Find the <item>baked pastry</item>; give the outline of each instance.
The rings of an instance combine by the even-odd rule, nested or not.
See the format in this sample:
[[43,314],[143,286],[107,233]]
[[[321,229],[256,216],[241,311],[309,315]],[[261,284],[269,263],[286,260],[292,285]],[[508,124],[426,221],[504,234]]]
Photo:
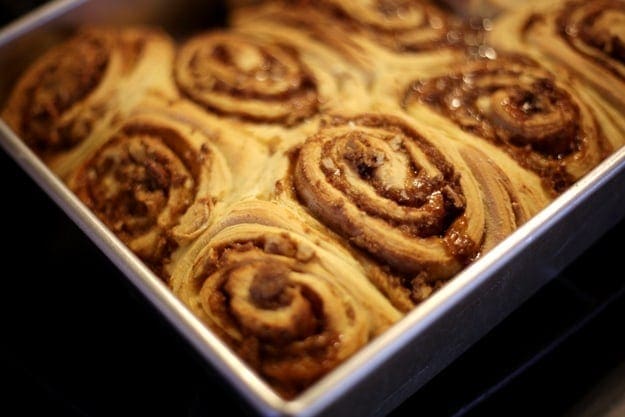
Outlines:
[[285,28],[303,33],[312,41],[333,49],[362,71],[368,72],[369,77],[374,77],[381,71],[400,72],[408,68],[415,69],[424,66],[435,66],[454,57],[464,56],[482,43],[482,31],[427,0],[393,1],[374,2],[361,0],[357,1],[326,0],[320,1],[296,0],[286,1],[261,2],[260,6],[238,8],[232,15],[231,22],[236,27],[256,27],[261,24],[281,30]]
[[[503,12],[516,10],[518,8],[530,6],[531,7],[543,7],[548,4],[552,4],[563,0],[441,0],[458,14],[480,19],[485,18],[487,19],[496,17]],[[486,26],[492,27],[489,20]]]
[[48,51],[34,62],[16,84],[3,110],[2,118],[17,134],[62,177],[67,173],[57,171],[58,164],[63,165],[63,159],[80,145],[97,128],[110,122],[115,115],[120,115],[130,108],[146,89],[162,84],[163,75],[156,64],[168,61],[173,55],[173,43],[169,36],[158,29],[142,27],[125,28],[105,27],[85,27],[67,40]]
[[[324,15],[323,5],[300,1],[288,1],[279,1],[255,2],[255,4],[234,8],[229,16],[229,23],[232,28],[260,34],[261,33],[271,36],[285,32],[294,35],[298,38],[304,37],[308,45],[315,44],[319,47],[333,50],[344,59],[359,67],[363,67],[372,64],[372,60],[367,57],[364,48],[353,37],[345,36],[340,26],[336,24],[328,25],[323,22],[331,16]],[[287,43],[293,39],[283,38]],[[276,31],[271,30],[272,26]]]
[[176,61],[175,72],[176,82],[183,94],[195,102],[219,114],[235,115],[257,121],[280,122],[290,126],[317,113],[317,85],[310,72],[299,60],[296,52],[278,44],[264,43],[257,39],[234,33],[221,31],[216,31],[199,35],[186,41],[180,48]]
[[402,107],[414,117],[439,124],[448,131],[457,127],[470,135],[454,133],[454,137],[481,146],[479,142],[485,140],[501,148],[520,164],[538,174],[554,195],[563,191],[593,168],[616,147],[613,141],[621,138],[612,134],[609,124],[600,122],[600,110],[580,94],[579,83],[562,70],[556,75],[527,56],[520,54],[496,54],[491,58],[468,61],[439,69],[439,74],[417,79],[405,87]]
[[[466,265],[491,248],[551,200],[544,192],[537,177],[524,179],[523,191],[518,191],[507,173],[476,147],[454,141],[443,133],[413,123],[400,115],[378,114],[328,117],[318,133],[308,138],[297,153],[291,179],[299,200],[313,215],[367,255],[366,265],[371,266],[370,259],[377,260],[370,269],[370,279],[402,309],[411,308]],[[506,167],[512,174],[515,168]]]
[[345,1],[329,0],[316,1],[301,0],[285,3],[303,17],[312,12],[314,17],[306,21],[307,25],[315,24],[328,26],[328,20],[336,24],[353,39],[363,43],[365,39],[395,52],[424,52],[451,47],[464,47],[463,29],[467,29],[458,17],[447,13],[432,2],[425,0],[394,2]]
[[89,137],[90,146],[82,159],[72,161],[71,174],[67,179],[68,186],[123,242],[165,280],[169,277],[168,266],[172,252],[194,240],[210,224],[222,205],[233,199],[241,198],[260,175],[265,163],[266,150],[244,132],[196,109],[185,102],[164,100],[159,96],[146,95],[126,118],[102,128],[97,137]]
[[[159,29],[132,26],[86,28],[39,58],[16,84],[1,116],[119,239],[165,281],[184,304],[284,398],[294,398],[364,346],[547,205],[623,143],[622,37],[616,24],[624,3],[595,0],[586,5],[576,1],[528,14],[523,7],[489,20],[464,19],[429,1],[393,1],[285,0],[232,9],[227,28],[204,28],[175,40]],[[601,65],[601,79],[592,74]],[[492,45],[484,41],[490,30]]]
[[231,192],[232,182],[227,162],[208,136],[189,125],[157,113],[135,113],[120,124],[103,133],[104,143],[92,152],[72,173],[68,180],[69,187],[121,240],[161,277],[166,277],[165,267],[173,250],[180,244],[193,239],[208,225],[215,205]]
[[625,133],[625,122],[622,115],[625,110],[625,28],[623,22],[625,14],[625,1],[617,0],[566,1],[560,0],[539,6],[519,8],[500,16],[490,36],[490,40],[495,47],[513,50],[522,50],[534,55],[547,65],[554,64],[565,67],[585,83],[579,87],[597,101],[614,124],[620,127],[620,140],[610,138],[617,147],[623,144]]
[[234,205],[179,260],[170,282],[174,293],[186,303],[194,313],[225,341],[284,397],[292,398],[370,341],[402,316],[367,280],[358,264],[349,260],[349,254],[322,240],[322,236],[311,235],[292,213],[280,205],[260,200],[245,200]]
[[[374,64],[363,48],[343,35],[337,27],[312,27],[299,24],[298,19],[302,19],[300,12],[280,4],[270,2],[259,6],[243,8],[234,13],[231,19],[234,31],[296,51],[300,60],[308,69],[315,82],[318,93],[318,113],[323,113],[337,109],[356,106],[367,106],[370,99],[368,92],[369,86],[374,75]],[[303,19],[310,23],[310,19]]]
[[[288,147],[300,137],[302,132],[314,128],[323,100],[321,95],[333,97],[333,84],[309,66],[310,61],[304,62],[298,49],[289,44],[285,44],[253,33],[222,29],[203,32],[181,42],[174,63],[173,80],[179,96],[207,114],[216,116],[238,129],[247,130],[248,134],[273,153]],[[324,81],[324,87],[320,87],[320,81]]]

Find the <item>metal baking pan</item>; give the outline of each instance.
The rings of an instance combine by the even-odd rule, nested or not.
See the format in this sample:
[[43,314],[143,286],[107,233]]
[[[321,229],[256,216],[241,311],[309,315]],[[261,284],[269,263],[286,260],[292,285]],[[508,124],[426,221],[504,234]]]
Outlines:
[[[491,251],[463,271],[404,318],[294,400],[287,401],[280,398],[191,313],[148,268],[101,223],[4,123],[0,120],[0,143],[5,150],[71,218],[184,337],[210,365],[229,381],[234,391],[262,416],[385,415],[416,391],[553,277],[605,232],[625,216],[625,148],[615,153]],[[38,9],[0,31],[0,103],[4,102],[17,77],[34,57],[69,33],[69,29],[83,23],[131,23],[158,24],[176,36],[183,36],[216,23],[224,9],[222,3],[188,0],[173,3],[163,0],[108,1],[100,0],[58,0]]]

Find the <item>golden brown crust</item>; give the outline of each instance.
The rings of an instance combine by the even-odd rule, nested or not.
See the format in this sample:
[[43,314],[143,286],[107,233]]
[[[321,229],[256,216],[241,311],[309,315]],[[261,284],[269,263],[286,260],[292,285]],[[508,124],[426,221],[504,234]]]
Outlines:
[[[517,191],[503,169],[475,147],[457,142],[444,135],[416,125],[398,116],[378,114],[365,114],[348,117],[335,116],[328,119],[318,133],[308,138],[297,154],[291,180],[300,202],[316,217],[358,249],[364,251],[370,279],[401,309],[419,302],[468,263],[503,239],[550,200],[538,188],[524,195]],[[536,201],[520,201],[532,195]]]
[[176,83],[182,92],[192,100],[217,114],[234,115],[249,120],[282,123],[286,125],[293,125],[315,114],[318,106],[318,97],[316,81],[298,57],[297,51],[279,44],[264,42],[257,38],[225,31],[216,31],[202,34],[188,40],[181,46],[176,59],[175,70]]
[[180,262],[172,277],[172,289],[192,310],[195,314],[223,338],[240,356],[284,396],[290,398],[309,386],[402,316],[371,286],[358,267],[312,241],[296,218],[285,207],[258,200],[249,200],[236,205],[196,243]]
[[[88,27],[81,30],[75,35],[47,52],[36,60],[19,80],[6,104],[2,117],[21,138],[38,154],[51,163],[56,156],[70,151],[86,139],[100,123],[109,119],[118,108],[120,101],[120,89],[140,89],[144,86],[123,86],[127,83],[134,83],[140,81],[135,77],[146,59],[150,60],[153,48],[165,49],[165,55],[172,48],[170,39],[166,34],[151,28]],[[143,85],[148,84],[151,78],[143,79]],[[132,95],[128,95],[123,99],[130,100]]]
[[625,123],[622,117],[625,107],[625,31],[623,22],[625,21],[625,2],[621,0],[564,1],[560,0],[537,6],[522,7],[501,15],[490,37],[490,41],[498,48],[513,50],[522,50],[537,57],[544,64],[550,66],[563,67],[574,74],[580,81],[576,87],[596,103],[597,111],[603,115],[607,115],[606,124],[616,126],[620,131],[619,135],[610,134],[609,139],[615,148],[624,144]]
[[213,140],[192,126],[156,113],[145,113],[132,116],[118,126],[112,127],[102,145],[81,162],[68,179],[68,185],[85,204],[134,252],[162,277],[167,278],[166,266],[173,251],[197,237],[211,222],[215,205],[225,199],[231,191],[231,172],[222,154],[215,146]]
[[519,54],[502,54],[492,59],[480,59],[454,66],[441,75],[414,81],[406,88],[402,105],[409,113],[420,114],[419,106],[426,106],[478,138],[484,139],[502,148],[521,165],[535,172],[543,178],[547,187],[557,194],[565,189],[595,166],[612,151],[612,147],[588,104],[568,85],[562,82],[564,74],[559,78],[530,58]]
[[[1,116],[101,220],[165,282],[189,309],[283,397],[293,399],[434,293],[466,266],[494,247],[625,142],[622,98],[622,1],[573,1],[528,15],[523,8],[480,23],[463,20],[426,1],[277,0],[232,11],[230,27],[207,29],[176,41],[154,28],[87,28],[43,56],[20,79]],[[484,34],[491,29],[494,46],[484,43]],[[597,65],[603,79],[590,75]]]

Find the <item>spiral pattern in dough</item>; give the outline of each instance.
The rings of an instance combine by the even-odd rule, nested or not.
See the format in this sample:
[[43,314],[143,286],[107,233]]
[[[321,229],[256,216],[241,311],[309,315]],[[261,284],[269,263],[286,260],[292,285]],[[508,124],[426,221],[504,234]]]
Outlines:
[[309,138],[300,150],[294,174],[294,182],[298,195],[309,209],[326,223],[337,229],[355,245],[362,248],[400,271],[413,274],[426,273],[434,279],[450,276],[459,270],[463,262],[475,257],[482,238],[482,224],[481,208],[474,213],[472,197],[478,197],[477,184],[459,175],[459,171],[439,149],[400,119],[389,116],[364,115],[348,119],[336,117],[317,134]]
[[580,82],[576,88],[588,95],[598,103],[593,106],[609,116],[603,124],[616,125],[619,131],[616,135],[611,133],[609,139],[615,148],[625,144],[625,125],[622,115],[625,110],[625,1],[616,0],[565,1],[561,0],[533,6],[520,7],[500,16],[489,37],[489,41],[498,48],[513,50],[522,50],[532,54],[545,65],[557,65],[565,68],[579,78]]
[[311,241],[302,231],[294,217],[282,208],[262,201],[248,201],[237,206],[207,233],[180,263],[172,278],[172,289],[194,312],[226,341],[243,359],[272,384],[283,396],[290,398],[311,384],[351,355],[401,316],[368,282],[357,269]]
[[313,2],[303,1],[304,5],[311,2],[313,7],[324,10],[326,14],[342,22],[347,29],[361,33],[394,52],[417,52],[432,51],[439,48],[464,46],[463,32],[458,20],[428,1],[402,0],[366,0],[354,1],[322,0]]
[[87,138],[96,124],[105,119],[105,114],[118,105],[117,93],[139,64],[147,47],[152,43],[163,43],[168,46],[169,38],[159,31],[147,28],[118,29],[105,27],[93,27],[84,29],[39,57],[20,79],[7,102],[2,117],[25,142],[40,155],[46,159],[75,147]]
[[234,115],[249,120],[293,125],[309,117],[317,112],[318,103],[316,82],[309,71],[302,63],[295,50],[276,43],[262,41],[253,37],[233,32],[215,31],[202,34],[188,40],[181,46],[175,65],[175,76],[177,84],[183,93],[197,103],[219,114]]
[[494,59],[484,59],[468,62],[452,69],[444,75],[414,82],[407,88],[402,105],[411,114],[414,106],[425,105],[446,117],[464,130],[489,141],[504,149],[522,165],[534,171],[544,179],[546,185],[556,193],[561,192],[599,163],[607,155],[610,145],[599,128],[592,111],[574,90],[560,82],[555,76],[531,59],[521,55],[504,55]]
[[230,180],[228,168],[219,152],[202,133],[183,123],[165,118],[160,115],[138,115],[128,120],[112,133],[110,138],[78,167],[68,181],[70,187],[85,204],[125,243],[156,272],[164,278],[163,266],[169,261],[169,255],[178,245],[194,238],[208,226],[214,204],[225,196]]

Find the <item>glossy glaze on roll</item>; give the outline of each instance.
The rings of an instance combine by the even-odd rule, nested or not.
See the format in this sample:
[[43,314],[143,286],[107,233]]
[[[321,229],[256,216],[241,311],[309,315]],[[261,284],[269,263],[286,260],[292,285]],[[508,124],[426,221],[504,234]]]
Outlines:
[[595,166],[612,151],[612,146],[591,108],[575,90],[563,82],[565,73],[560,79],[526,55],[501,55],[492,59],[484,59],[453,66],[441,75],[412,82],[405,90],[402,105],[409,114],[424,115],[419,106],[426,106],[438,113],[465,131],[501,147],[523,166],[535,172],[543,178],[547,187],[559,194]]
[[513,50],[521,50],[533,55],[546,65],[555,64],[573,72],[585,85],[580,87],[594,98],[609,116],[611,124],[616,125],[620,131],[619,137],[610,138],[615,147],[620,147],[625,141],[622,137],[625,130],[622,114],[625,110],[625,1],[618,0],[566,1],[551,1],[549,4],[522,7],[501,15],[498,20],[500,24],[494,27],[489,40],[497,47]]
[[[534,213],[534,202],[526,204],[503,170],[475,147],[454,142],[445,135],[424,128],[422,132],[406,119],[394,115],[365,114],[352,117],[330,117],[317,134],[309,137],[298,152],[291,180],[301,202],[312,214],[355,246],[375,259],[390,272],[386,279],[396,283],[376,283],[399,305],[405,305],[406,291],[413,303],[421,302],[424,285],[434,286],[448,279],[481,254],[487,251],[521,224]],[[535,206],[541,207],[549,200],[538,189]],[[371,279],[378,282],[382,275],[377,273]],[[404,288],[392,288],[399,282]]]

